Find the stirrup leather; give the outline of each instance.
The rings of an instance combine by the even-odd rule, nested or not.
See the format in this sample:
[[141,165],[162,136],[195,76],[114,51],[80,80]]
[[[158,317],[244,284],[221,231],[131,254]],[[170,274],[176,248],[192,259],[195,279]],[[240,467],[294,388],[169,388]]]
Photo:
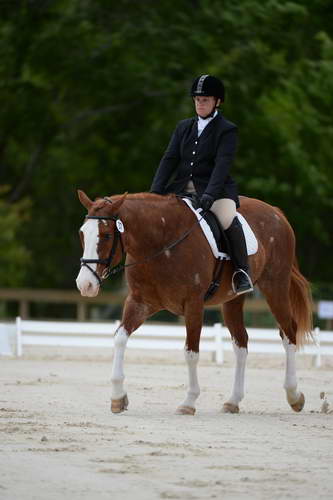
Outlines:
[[[253,290],[253,284],[251,279],[248,273],[242,269],[238,269],[233,273],[232,278],[232,288],[234,293],[237,294],[252,292]],[[250,287],[248,290],[244,290],[243,292],[237,292],[236,289],[234,282],[234,280],[235,276],[239,273],[244,273],[249,283]]]

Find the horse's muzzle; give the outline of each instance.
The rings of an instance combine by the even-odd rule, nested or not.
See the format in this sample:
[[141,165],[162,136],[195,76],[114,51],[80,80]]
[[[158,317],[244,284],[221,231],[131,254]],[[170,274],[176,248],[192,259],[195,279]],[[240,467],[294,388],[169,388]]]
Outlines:
[[97,296],[99,292],[100,286],[94,278],[92,279],[90,277],[84,276],[88,273],[82,272],[83,270],[82,268],[76,280],[77,287],[80,292],[82,296],[89,297],[93,297]]

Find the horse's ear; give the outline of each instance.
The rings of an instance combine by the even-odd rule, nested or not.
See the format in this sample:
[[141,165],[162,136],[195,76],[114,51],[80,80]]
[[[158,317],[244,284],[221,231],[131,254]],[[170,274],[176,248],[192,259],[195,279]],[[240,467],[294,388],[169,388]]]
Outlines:
[[118,210],[125,200],[128,194],[128,192],[125,192],[118,200],[112,203],[112,206],[113,212]]
[[78,190],[78,196],[80,201],[84,207],[88,210],[89,210],[93,203],[93,202],[82,190]]

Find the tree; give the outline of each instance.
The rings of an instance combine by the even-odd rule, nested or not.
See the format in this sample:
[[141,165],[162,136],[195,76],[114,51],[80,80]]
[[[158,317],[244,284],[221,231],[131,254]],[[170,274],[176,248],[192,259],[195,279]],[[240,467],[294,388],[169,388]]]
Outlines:
[[6,190],[3,186],[0,190],[0,287],[15,287],[22,286],[30,259],[30,254],[20,237],[20,232],[23,225],[29,223],[29,205],[28,201],[24,199],[17,203],[13,204],[6,202],[4,198]]
[[41,287],[73,287],[80,251],[77,231],[82,219],[82,208],[76,198],[76,188],[85,189],[91,197],[128,191],[148,191],[153,174],[177,121],[194,113],[188,91],[192,78],[204,72],[223,77],[227,89],[224,113],[240,127],[240,146],[234,172],[242,192],[282,207],[296,230],[302,269],[312,280],[333,281],[332,267],[317,265],[318,260],[329,263],[332,228],[330,213],[332,194],[332,109],[333,61],[331,31],[333,20],[329,0],[304,1],[250,0],[222,3],[217,0],[121,1],[65,0],[18,0],[0,4],[0,97],[3,104],[0,119],[0,181],[11,187],[6,200],[12,207],[28,196],[31,202],[31,217],[20,230],[22,240],[33,256],[26,271],[25,284]]

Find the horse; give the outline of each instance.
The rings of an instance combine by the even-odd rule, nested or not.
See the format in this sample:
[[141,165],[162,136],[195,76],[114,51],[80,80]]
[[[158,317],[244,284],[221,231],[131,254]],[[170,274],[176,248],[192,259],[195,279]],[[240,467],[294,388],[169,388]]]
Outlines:
[[[176,413],[182,415],[194,415],[200,390],[197,373],[200,337],[203,321],[204,305],[222,305],[224,322],[231,334],[236,363],[233,387],[230,396],[221,409],[226,413],[239,413],[239,402],[243,399],[248,339],[243,317],[243,306],[246,295],[235,295],[231,286],[233,267],[231,261],[226,261],[223,268],[221,281],[216,291],[208,300],[204,299],[213,277],[216,260],[193,212],[183,201],[173,194],[163,196],[151,193],[124,194],[92,200],[80,189],[77,196],[89,213],[79,231],[83,248],[80,270],[76,282],[82,296],[95,297],[98,293],[104,278],[125,268],[129,292],[124,303],[121,323],[114,335],[114,352],[111,382],[111,411],[119,414],[128,408],[128,398],[124,386],[124,354],[129,336],[150,316],[161,310],[184,316],[186,329],[185,358],[188,368],[188,389],[184,401],[176,408]],[[309,281],[300,273],[295,252],[295,237],[292,227],[281,210],[257,199],[241,196],[239,211],[250,225],[258,241],[258,251],[249,257],[249,262],[253,283],[257,285],[264,296],[279,326],[279,330],[286,356],[286,364],[284,386],[288,403],[295,412],[301,412],[306,401],[303,393],[298,390],[295,360],[296,349],[311,338],[312,324],[312,306]],[[121,263],[126,253],[125,265]]]

